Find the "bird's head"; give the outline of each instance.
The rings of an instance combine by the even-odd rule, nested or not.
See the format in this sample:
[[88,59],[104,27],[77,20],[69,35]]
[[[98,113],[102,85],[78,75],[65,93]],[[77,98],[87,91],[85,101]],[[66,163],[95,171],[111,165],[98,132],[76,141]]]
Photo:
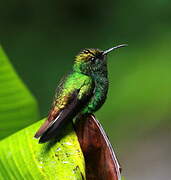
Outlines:
[[122,47],[128,46],[125,44],[122,45],[116,46],[111,48],[104,51],[97,49],[85,49],[78,54],[75,59],[74,67],[74,71],[76,71],[84,74],[91,75],[94,71],[98,71],[99,70],[104,66],[106,66],[106,58],[107,54],[115,49]]

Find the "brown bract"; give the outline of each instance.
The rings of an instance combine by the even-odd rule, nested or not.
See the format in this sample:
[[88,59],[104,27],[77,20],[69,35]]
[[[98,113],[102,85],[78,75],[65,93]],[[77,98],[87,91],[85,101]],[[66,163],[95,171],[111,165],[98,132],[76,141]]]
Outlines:
[[121,180],[120,171],[121,170],[111,145],[101,125],[97,119],[92,115],[87,116],[89,117],[83,117],[85,118],[76,121],[75,128],[81,148],[83,152],[85,160],[86,168],[86,179],[89,180]]

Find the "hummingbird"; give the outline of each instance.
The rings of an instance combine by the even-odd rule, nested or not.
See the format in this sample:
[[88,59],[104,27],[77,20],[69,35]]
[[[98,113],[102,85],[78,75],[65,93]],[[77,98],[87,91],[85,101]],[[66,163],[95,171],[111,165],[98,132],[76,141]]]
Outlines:
[[57,88],[53,103],[47,119],[36,133],[34,138],[40,138],[38,143],[44,143],[57,136],[63,127],[66,123],[72,121],[73,119],[93,113],[100,109],[104,103],[106,99],[109,85],[107,65],[107,55],[114,50],[123,47],[127,46],[127,44],[123,44],[116,46],[103,51],[98,49],[85,49],[80,52],[75,58],[72,71],[67,75],[62,78]]

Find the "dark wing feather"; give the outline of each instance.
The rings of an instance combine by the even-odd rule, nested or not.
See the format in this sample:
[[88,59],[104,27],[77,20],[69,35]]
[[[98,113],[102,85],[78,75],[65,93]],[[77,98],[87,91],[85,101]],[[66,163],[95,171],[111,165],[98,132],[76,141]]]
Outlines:
[[66,78],[62,81],[58,87],[55,99],[58,99],[54,104],[53,105],[52,109],[49,114],[48,118],[36,133],[35,136],[37,138],[41,137],[40,138],[39,142],[41,143],[45,142],[58,135],[64,124],[65,124],[74,118],[86,104],[91,97],[93,92],[94,86],[92,83],[92,88],[90,88],[86,90],[84,90],[84,94],[81,99],[79,98],[78,97],[79,93],[82,88],[86,87],[87,84],[85,84],[81,82],[81,86],[76,87],[74,87],[72,91],[71,91],[67,94],[65,94],[66,99],[65,102],[65,107],[61,108],[57,108],[56,104],[60,103],[60,99],[58,97],[63,91]]
[[60,111],[59,115],[57,116],[55,120],[53,120],[51,124],[47,129],[41,136],[40,140],[38,141],[41,143],[47,142],[48,141],[54,137],[55,137],[62,131],[60,131],[65,124],[74,118],[74,117],[81,108],[80,103],[82,102],[77,98],[78,92],[79,91],[75,91],[72,96],[72,100],[64,109]]
[[66,80],[69,75],[67,76],[66,74],[60,81],[57,87],[53,102],[54,102],[52,106],[51,112],[50,110],[47,120],[44,123],[39,129],[36,133],[34,137],[36,138],[40,138],[38,137],[42,136],[42,134],[46,132],[48,128],[50,128],[58,119],[62,112],[61,113],[61,109],[59,109],[55,108],[55,103],[56,103],[55,101],[62,91],[63,89],[64,84]]

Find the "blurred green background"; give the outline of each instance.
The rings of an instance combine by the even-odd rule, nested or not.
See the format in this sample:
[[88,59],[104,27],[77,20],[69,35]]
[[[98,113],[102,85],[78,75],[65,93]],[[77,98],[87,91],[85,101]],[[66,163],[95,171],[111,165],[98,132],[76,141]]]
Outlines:
[[31,0],[27,1],[15,0],[0,0],[0,42],[8,55],[17,71],[32,92],[38,100],[41,114],[41,118],[47,115],[51,105],[55,89],[62,75],[71,70],[74,57],[82,48],[93,47],[102,49],[106,49],[115,45],[123,43],[128,43],[129,47],[112,52],[107,59],[109,60],[108,67],[109,71],[110,87],[107,101],[101,110],[97,114],[98,119],[102,122],[114,146],[123,169],[123,173],[128,180],[142,180],[146,179],[153,180],[169,179],[171,164],[170,151],[171,125],[170,121],[171,109],[171,35],[171,1],[165,0],[150,0],[138,1],[134,0],[108,1],[97,0],[91,1],[80,1],[76,0],[70,1],[59,1],[51,0],[47,1]]

